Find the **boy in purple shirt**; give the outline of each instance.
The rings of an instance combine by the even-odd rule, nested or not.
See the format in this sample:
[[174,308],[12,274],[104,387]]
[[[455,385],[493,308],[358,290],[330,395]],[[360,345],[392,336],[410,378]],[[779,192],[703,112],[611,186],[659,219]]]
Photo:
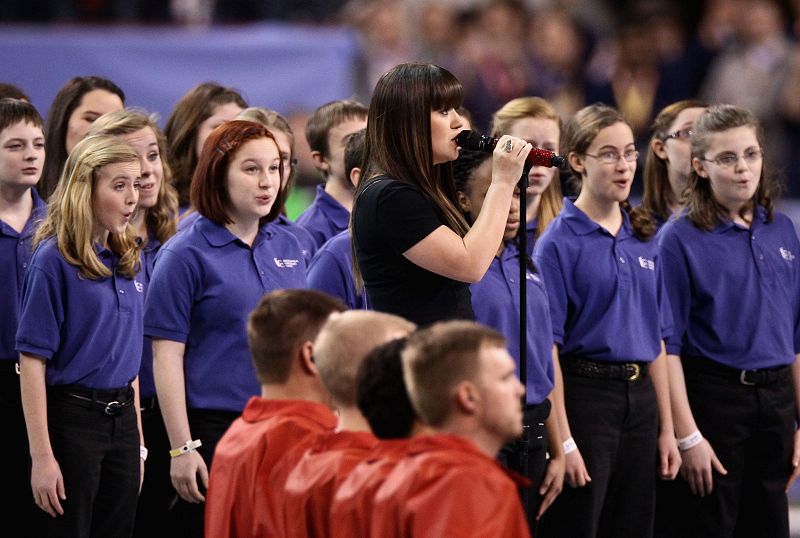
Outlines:
[[762,133],[756,117],[745,109],[728,105],[712,106],[695,121],[691,144],[692,164],[685,215],[666,225],[659,234],[660,255],[664,262],[664,278],[673,313],[674,332],[667,340],[676,435],[683,459],[680,482],[676,483],[662,522],[666,531],[676,536],[790,536],[786,492],[800,472],[800,436],[796,428],[800,382],[797,359],[800,348],[800,259],[800,244],[790,219],[774,210],[776,191],[774,180],[763,169]]
[[45,211],[45,206],[34,187],[41,177],[44,159],[44,125],[38,112],[29,102],[9,98],[0,100],[0,282],[4,282],[4,291],[0,296],[0,429],[13,441],[0,445],[0,460],[7,462],[5,482],[9,501],[0,505],[0,518],[7,521],[29,516],[32,511],[31,492],[28,470],[29,453],[24,418],[22,410],[15,339],[19,314],[19,302],[25,273],[31,254],[31,241],[35,228]]
[[344,164],[344,148],[348,136],[366,127],[367,108],[360,103],[350,100],[336,100],[318,107],[308,120],[306,127],[306,138],[311,149],[311,155],[315,165],[325,180],[325,184],[318,186],[315,201],[297,218],[297,223],[307,229],[316,240],[318,248],[334,235],[345,230],[349,224],[353,201],[354,187],[345,171]]
[[[368,298],[365,289],[357,290],[353,276],[352,249],[352,243],[349,229],[345,229],[327,241],[312,259],[308,269],[308,275],[309,287],[325,292],[340,299],[351,309],[369,309]],[[345,171],[353,186],[358,185],[364,153],[365,132],[363,129],[348,136],[345,147]]]

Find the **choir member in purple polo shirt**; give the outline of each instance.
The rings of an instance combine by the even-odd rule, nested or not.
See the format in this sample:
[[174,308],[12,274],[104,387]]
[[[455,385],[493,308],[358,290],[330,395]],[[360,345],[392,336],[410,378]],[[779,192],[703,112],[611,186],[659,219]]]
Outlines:
[[[352,243],[349,229],[346,229],[327,241],[319,250],[310,263],[308,270],[309,287],[325,292],[340,299],[351,309],[369,309],[368,297],[364,288],[357,289],[354,281],[352,267]],[[361,130],[349,136],[345,146],[345,172],[355,188],[358,184],[363,164],[365,137],[365,131]]]
[[239,113],[248,106],[243,96],[235,89],[222,86],[214,82],[205,82],[191,89],[179,100],[166,122],[164,131],[168,142],[168,161],[172,168],[174,183],[178,192],[181,214],[190,210],[190,191],[192,178],[206,139],[213,130],[225,121],[231,120]]
[[248,399],[261,391],[248,350],[245,330],[247,317],[264,293],[279,288],[306,288],[305,264],[299,243],[283,226],[273,225],[282,203],[280,150],[272,134],[262,124],[234,119],[216,128],[206,140],[192,183],[192,204],[200,215],[189,228],[177,234],[160,249],[148,291],[145,312],[145,333],[153,337],[155,377],[159,403],[173,450],[170,475],[180,498],[177,509],[185,515],[185,532],[192,536],[203,536],[203,495],[213,452],[219,438],[241,413]]
[[[540,97],[521,97],[508,102],[494,114],[492,124],[492,137],[498,137],[503,134],[508,134],[525,140],[534,146],[558,153],[561,128],[561,121],[559,115],[550,103]],[[535,242],[563,208],[559,170],[555,167],[532,166],[528,175],[528,186],[526,194],[526,226],[527,240],[526,247],[528,254],[532,255]]]
[[31,254],[31,241],[36,227],[47,209],[34,187],[41,177],[45,157],[44,128],[42,119],[35,107],[28,102],[8,98],[0,100],[0,282],[4,282],[4,291],[0,297],[0,430],[12,441],[0,444],[0,460],[6,462],[4,485],[7,492],[6,501],[0,505],[0,518],[7,521],[14,520],[22,523],[16,528],[25,528],[33,509],[29,473],[29,450],[21,400],[15,339],[19,316],[19,303],[24,278]]
[[676,436],[683,460],[674,507],[671,511],[672,536],[790,536],[786,492],[800,472],[800,433],[796,430],[800,373],[797,357],[800,347],[800,245],[790,218],[774,210],[778,186],[763,165],[763,135],[756,117],[748,110],[728,105],[712,106],[694,122],[691,140],[692,168],[685,214],[662,229],[658,236],[665,283],[673,313],[674,329],[667,342]]
[[574,201],[565,199],[564,208],[535,245],[535,259],[546,285],[552,318],[555,348],[563,376],[563,397],[556,391],[554,398],[566,455],[566,487],[543,519],[542,534],[576,537],[613,536],[653,536],[656,473],[665,479],[673,479],[681,462],[674,438],[663,339],[671,334],[668,303],[664,300],[656,244],[650,239],[656,227],[647,214],[631,214],[628,199],[638,156],[631,127],[615,109],[598,104],[581,109],[564,127],[563,146],[579,195]]
[[271,131],[280,149],[281,159],[281,164],[283,168],[282,187],[284,193],[284,202],[275,223],[284,226],[298,239],[308,263],[318,248],[313,236],[303,227],[289,219],[286,214],[285,204],[293,185],[296,167],[296,161],[294,157],[295,143],[294,133],[287,119],[279,113],[269,109],[257,107],[251,107],[242,111],[236,118],[260,123]]
[[660,111],[653,123],[653,134],[648,147],[643,177],[644,181],[644,191],[641,204],[643,210],[648,211],[656,222],[659,228],[668,221],[681,215],[685,201],[684,193],[691,169],[690,141],[693,130],[693,123],[708,106],[705,102],[694,100],[683,100],[669,105]]
[[365,286],[372,308],[402,316],[422,326],[446,319],[474,319],[468,283],[480,280],[488,268],[502,240],[514,189],[521,176],[523,163],[533,146],[522,140],[505,135],[500,138],[493,154],[492,182],[484,202],[485,209],[470,228],[454,199],[451,162],[458,157],[459,148],[455,139],[465,125],[456,109],[462,104],[463,90],[460,82],[446,69],[430,64],[407,63],[397,65],[382,76],[376,85],[370,106],[366,136],[364,167],[355,198],[351,231],[354,250],[354,272],[356,283]]
[[33,495],[48,536],[130,536],[133,531],[137,499],[144,467],[139,455],[143,442],[139,418],[138,377],[142,346],[143,285],[135,278],[140,268],[138,241],[129,223],[137,206],[141,169],[138,155],[131,147],[110,136],[90,136],[79,142],[71,152],[47,213],[34,238],[35,250],[25,277],[16,346],[20,356],[22,400],[30,444]]
[[[526,255],[526,308],[527,347],[524,351],[527,368],[526,383],[526,412],[525,423],[528,427],[527,466],[520,468],[520,444],[511,442],[500,454],[509,466],[531,479],[533,484],[527,497],[529,501],[525,507],[532,533],[537,525],[536,521],[561,491],[564,472],[564,458],[556,417],[550,413],[551,407],[549,397],[555,381],[552,353],[553,337],[548,303],[544,285],[530,258]],[[487,272],[480,281],[471,285],[472,304],[477,320],[496,329],[505,336],[510,353],[518,366],[520,359],[520,267],[519,244],[516,240],[520,231],[520,201],[518,188],[512,201],[503,239]],[[480,213],[486,193],[491,182],[491,154],[462,150],[454,165],[454,177],[458,200],[468,222],[472,222]]]
[[345,144],[348,136],[366,127],[367,108],[360,103],[350,100],[337,100],[322,105],[313,112],[306,125],[306,137],[315,166],[325,179],[325,185],[318,185],[315,201],[297,218],[297,223],[307,229],[315,239],[318,248],[333,236],[348,228],[353,201],[354,187],[344,169],[344,156]]
[[[154,118],[139,110],[125,109],[105,114],[97,119],[89,131],[89,135],[100,134],[116,136],[136,150],[142,170],[138,208],[130,222],[141,242],[141,256],[142,268],[138,280],[145,286],[145,294],[154,268],[155,258],[162,244],[175,234],[178,220],[178,199],[176,191],[172,185],[170,169],[164,160],[166,155],[166,140],[161,134]],[[139,378],[142,425],[147,451],[142,451],[146,472],[137,508],[136,528],[134,536],[150,537],[162,531],[171,534],[174,529],[170,524],[175,518],[169,509],[174,493],[169,477],[170,460],[168,453],[170,447],[163,421],[157,402],[153,372],[152,345],[150,337],[145,336]]]

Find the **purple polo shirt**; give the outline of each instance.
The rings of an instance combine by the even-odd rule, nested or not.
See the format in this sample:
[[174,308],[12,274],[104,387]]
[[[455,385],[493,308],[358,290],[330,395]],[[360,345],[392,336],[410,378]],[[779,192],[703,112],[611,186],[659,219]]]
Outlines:
[[275,221],[277,225],[285,227],[298,241],[300,245],[307,265],[309,264],[318,247],[314,238],[308,230],[294,222],[293,222],[285,215],[279,214]]
[[363,288],[360,294],[356,289],[352,271],[352,261],[351,240],[349,230],[345,230],[327,241],[315,254],[308,268],[308,281],[309,287],[329,294],[340,299],[351,309],[370,309],[366,292]]
[[759,207],[749,229],[729,221],[720,223],[710,232],[696,227],[684,216],[664,226],[657,238],[663,263],[664,279],[674,317],[674,332],[667,340],[667,352],[677,355],[702,356],[737,369],[754,369],[791,364],[800,349],[800,244],[790,218],[777,212],[772,223],[767,223],[764,210]]
[[145,334],[186,344],[184,362],[187,402],[189,408],[241,412],[249,398],[261,392],[247,344],[246,325],[248,316],[265,293],[279,288],[306,288],[305,263],[300,246],[294,236],[281,227],[268,223],[261,226],[252,248],[237,238],[224,227],[200,215],[191,226],[169,240],[160,250],[150,282],[145,305]]
[[187,229],[200,217],[200,213],[196,211],[192,211],[189,213],[181,213],[180,219],[178,223],[177,230],[179,233]]
[[348,228],[350,220],[350,212],[324,190],[324,185],[318,185],[315,199],[309,207],[296,219],[296,223],[309,231],[316,242],[318,248],[322,246],[328,239]]
[[[480,281],[471,285],[472,305],[477,321],[496,329],[505,336],[509,351],[519,366],[520,354],[520,292],[519,247],[513,242],[507,242],[500,256],[494,258],[488,270]],[[554,383],[554,371],[552,359],[553,335],[547,296],[540,276],[528,269],[526,273],[526,383],[526,401],[530,404],[539,404],[550,394]]]
[[35,231],[39,223],[46,213],[46,205],[40,197],[35,189],[30,189],[33,202],[31,214],[20,233],[0,219],[0,280],[3,284],[3,292],[0,296],[0,361],[18,359],[15,342],[19,316],[19,305],[25,274],[31,255],[31,242]]
[[[154,382],[153,369],[152,340],[150,336],[144,335],[142,359],[139,375],[140,398],[148,398],[156,396],[156,391]],[[148,234],[148,241],[141,251],[141,256],[142,268],[139,274],[139,279],[145,287],[145,295],[153,272],[156,256],[161,246],[161,243],[150,230]]]
[[577,355],[594,361],[623,362],[632,361],[651,362],[660,354],[661,340],[672,334],[672,323],[660,271],[657,246],[654,240],[643,242],[635,238],[627,213],[622,209],[623,223],[615,237],[592,220],[565,197],[563,210],[538,240],[534,250],[535,261],[544,278],[550,306],[554,338],[562,355]]
[[142,322],[144,287],[139,280],[118,275],[113,271],[120,258],[108,249],[96,247],[97,256],[114,274],[110,277],[92,280],[81,276],[77,267],[68,263],[61,254],[53,237],[40,244],[31,258],[23,287],[19,326],[16,337],[16,350],[47,359],[46,380],[47,385],[77,384],[93,389],[114,389],[126,386],[137,376],[140,365],[143,339]]

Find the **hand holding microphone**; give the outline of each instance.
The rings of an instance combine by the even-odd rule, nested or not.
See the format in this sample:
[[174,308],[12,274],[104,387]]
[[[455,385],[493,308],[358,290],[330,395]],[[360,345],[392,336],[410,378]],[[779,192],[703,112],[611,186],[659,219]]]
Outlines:
[[[489,153],[493,152],[498,143],[498,139],[487,136],[483,136],[469,130],[462,130],[456,138],[458,145],[464,149]],[[565,159],[551,151],[530,146],[532,147],[526,158],[526,163],[530,166],[559,167],[563,167],[565,163]],[[507,148],[507,143],[502,146],[504,150],[509,151]],[[511,150],[514,147],[512,142]]]

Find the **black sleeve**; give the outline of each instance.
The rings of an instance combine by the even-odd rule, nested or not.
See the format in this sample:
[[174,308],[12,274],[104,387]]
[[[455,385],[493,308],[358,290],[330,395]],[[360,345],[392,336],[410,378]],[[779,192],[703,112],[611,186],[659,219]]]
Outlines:
[[411,185],[398,181],[388,181],[377,194],[376,215],[376,221],[380,235],[391,247],[395,253],[402,254],[425,238],[444,223],[438,214],[435,204],[424,196],[421,192]]

